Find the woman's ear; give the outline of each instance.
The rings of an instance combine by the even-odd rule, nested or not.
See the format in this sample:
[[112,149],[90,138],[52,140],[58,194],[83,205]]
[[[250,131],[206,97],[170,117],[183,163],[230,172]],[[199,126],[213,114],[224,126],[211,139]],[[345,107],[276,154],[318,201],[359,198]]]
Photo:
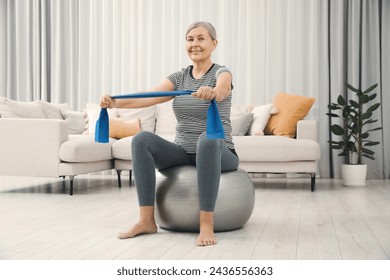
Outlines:
[[214,51],[218,44],[218,40],[214,40],[213,43],[213,51]]

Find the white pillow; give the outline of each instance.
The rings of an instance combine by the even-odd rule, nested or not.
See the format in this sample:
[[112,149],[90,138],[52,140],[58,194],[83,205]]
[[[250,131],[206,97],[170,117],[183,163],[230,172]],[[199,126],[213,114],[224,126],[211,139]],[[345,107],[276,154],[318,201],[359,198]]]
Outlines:
[[41,105],[42,108],[47,119],[64,119],[62,114],[61,111],[62,110],[70,110],[69,105],[65,103],[63,104],[54,103],[50,103],[46,101],[41,100],[36,102]]
[[140,120],[141,126],[141,130],[144,131],[154,132],[155,130],[155,114],[156,106],[151,106],[151,107],[135,109],[117,109],[119,114],[119,118],[127,121],[132,120],[139,118]]
[[160,104],[157,105],[156,110],[156,134],[175,134],[176,132],[177,119],[176,119],[172,106],[173,100],[170,100],[170,101]]
[[80,112],[70,110],[66,109],[61,109],[61,113],[64,119],[68,124],[68,128],[69,134],[79,134],[83,133],[85,125],[85,119],[82,113]]
[[231,112],[230,117],[231,119],[242,116],[251,112],[253,108],[253,106],[251,105],[242,105],[232,104],[231,108]]
[[266,126],[271,115],[271,114],[275,114],[278,112],[276,108],[271,104],[265,104],[267,105],[257,106],[253,108],[252,112],[254,116],[251,126],[249,130],[249,135],[256,136],[254,135],[259,136],[264,135],[264,130]]

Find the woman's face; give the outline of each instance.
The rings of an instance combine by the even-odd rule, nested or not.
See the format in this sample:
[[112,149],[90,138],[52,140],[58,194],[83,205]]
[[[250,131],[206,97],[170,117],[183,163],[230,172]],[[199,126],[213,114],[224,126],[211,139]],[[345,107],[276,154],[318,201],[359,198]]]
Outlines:
[[186,47],[187,53],[189,57],[192,61],[197,62],[204,61],[210,58],[212,51],[216,48],[217,44],[217,40],[213,40],[210,35],[208,31],[203,27],[196,27],[198,28],[191,29],[188,33],[186,39]]

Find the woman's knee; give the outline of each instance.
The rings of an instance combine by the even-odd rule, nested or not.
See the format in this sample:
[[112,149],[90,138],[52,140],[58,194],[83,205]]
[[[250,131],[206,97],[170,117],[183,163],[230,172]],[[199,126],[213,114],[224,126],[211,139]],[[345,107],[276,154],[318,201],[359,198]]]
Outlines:
[[131,145],[132,149],[139,149],[145,146],[147,146],[147,142],[148,143],[150,138],[153,137],[154,134],[150,132],[146,131],[142,131],[138,133],[133,137]]
[[153,148],[153,139],[156,135],[155,134],[148,131],[141,131],[135,135],[134,136],[131,142],[131,150],[134,151],[143,151],[146,149]]
[[209,151],[214,151],[217,149],[221,149],[221,139],[208,139],[206,133],[204,132],[199,136],[197,144],[197,153],[204,151],[206,152]]

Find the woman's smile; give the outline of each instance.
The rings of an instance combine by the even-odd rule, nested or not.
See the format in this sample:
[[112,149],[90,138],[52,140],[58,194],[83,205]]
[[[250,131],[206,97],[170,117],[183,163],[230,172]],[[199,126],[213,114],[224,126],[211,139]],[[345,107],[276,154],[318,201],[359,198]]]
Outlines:
[[194,54],[200,54],[201,52],[201,50],[192,50],[191,53]]

